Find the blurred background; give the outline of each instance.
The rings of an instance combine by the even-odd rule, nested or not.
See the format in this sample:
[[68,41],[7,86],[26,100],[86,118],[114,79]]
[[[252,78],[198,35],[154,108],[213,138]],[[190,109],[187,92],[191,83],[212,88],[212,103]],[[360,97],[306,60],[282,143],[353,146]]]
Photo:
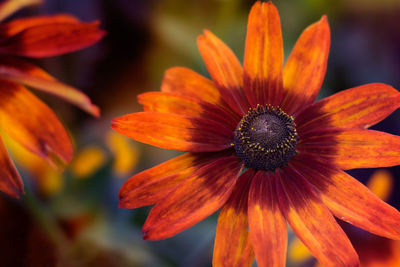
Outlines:
[[[141,228],[150,209],[146,207],[134,210],[118,209],[118,192],[122,184],[134,174],[176,156],[177,152],[163,150],[130,140],[111,131],[110,122],[112,118],[141,110],[135,96],[140,93],[159,90],[164,70],[174,66],[185,66],[209,77],[196,46],[196,38],[205,28],[212,31],[231,47],[242,62],[248,12],[254,1],[224,0],[84,0],[47,0],[41,5],[19,11],[8,19],[47,14],[69,13],[85,21],[100,20],[102,28],[108,32],[107,36],[96,45],[78,52],[34,62],[59,79],[85,92],[102,111],[101,119],[96,119],[58,99],[44,94],[39,96],[53,109],[72,136],[75,148],[75,158],[62,174],[8,140],[7,145],[25,184],[26,194],[18,201],[0,194],[0,266],[211,266],[211,261],[217,213],[197,225],[170,239],[153,242],[142,240]],[[372,82],[383,82],[400,89],[400,0],[276,0],[276,4],[280,13],[286,57],[303,29],[327,13],[331,29],[331,49],[326,78],[319,99],[341,90]],[[364,266],[400,266],[400,244],[377,237],[343,223],[359,253]],[[400,209],[400,168],[390,168],[385,170],[351,170],[351,174],[368,185],[396,208]],[[287,266],[314,266],[315,261],[291,233]],[[400,115],[399,110],[373,128],[400,135],[399,121]]]

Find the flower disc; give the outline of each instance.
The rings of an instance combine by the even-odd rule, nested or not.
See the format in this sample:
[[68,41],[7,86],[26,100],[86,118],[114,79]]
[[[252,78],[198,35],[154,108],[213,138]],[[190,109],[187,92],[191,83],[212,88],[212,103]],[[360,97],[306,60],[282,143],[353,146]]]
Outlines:
[[272,171],[279,167],[286,165],[291,158],[295,155],[297,142],[298,138],[293,117],[288,115],[279,108],[274,107],[270,105],[264,106],[259,105],[255,108],[250,110],[242,119],[239,123],[235,131],[234,142],[234,146],[237,156],[241,158],[247,167],[259,170]]

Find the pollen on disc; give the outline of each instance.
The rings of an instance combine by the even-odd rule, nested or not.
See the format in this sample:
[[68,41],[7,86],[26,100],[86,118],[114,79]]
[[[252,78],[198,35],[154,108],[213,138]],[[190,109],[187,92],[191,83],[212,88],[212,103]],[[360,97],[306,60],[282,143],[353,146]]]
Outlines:
[[242,119],[239,123],[235,131],[234,142],[234,146],[237,156],[241,158],[245,163],[246,167],[261,170],[272,171],[287,164],[290,159],[295,155],[298,137],[295,126],[294,119],[279,108],[270,105],[264,106],[259,105],[255,108],[250,110]]

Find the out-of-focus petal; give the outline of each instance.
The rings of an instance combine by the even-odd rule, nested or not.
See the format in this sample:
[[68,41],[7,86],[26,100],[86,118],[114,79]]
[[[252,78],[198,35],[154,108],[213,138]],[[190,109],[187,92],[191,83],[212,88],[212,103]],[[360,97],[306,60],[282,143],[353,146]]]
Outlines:
[[289,244],[288,249],[288,261],[293,263],[300,264],[304,262],[313,258],[307,247],[296,237],[294,237]]
[[317,102],[305,109],[296,117],[295,121],[299,132],[304,132],[320,128],[335,127],[358,128],[367,128],[379,122],[385,118],[398,108],[400,107],[400,94],[396,89],[384,84],[374,83],[376,84],[369,84],[345,90]]
[[4,0],[0,5],[0,21],[4,20],[6,18],[15,12],[25,7],[42,3],[42,0]]
[[0,191],[4,192],[10,196],[15,198],[19,198],[19,194],[24,194],[24,188],[23,183],[13,163],[10,158],[1,138],[0,136]]
[[197,117],[184,116],[173,114],[154,112],[142,112],[138,113],[132,113],[112,120],[112,128],[118,132],[143,143],[153,145],[161,148],[192,152],[209,152],[222,150],[231,147],[231,143],[233,139],[233,131],[223,124],[205,118]]
[[98,28],[98,22],[94,22],[92,23],[58,23],[41,25],[28,28],[0,42],[0,53],[5,54],[10,54],[38,58],[55,56],[78,50],[89,46],[100,40],[106,33]]
[[351,267],[359,266],[359,262],[357,254],[346,235],[337,223],[329,211],[324,205],[315,193],[313,189],[304,177],[290,167],[280,169],[277,174],[276,184],[280,207],[289,224],[295,233],[302,241],[323,266],[332,267],[342,266]]
[[120,208],[136,208],[157,203],[158,201],[162,199],[175,188],[178,184],[191,175],[197,170],[205,165],[214,161],[221,156],[225,156],[234,151],[230,152],[189,154],[189,153],[179,156],[154,167],[141,172],[135,175],[126,181],[119,192],[119,196],[120,200],[119,205]]
[[203,35],[200,35],[197,40],[198,45],[201,55],[210,74],[224,101],[235,111],[242,116],[247,113],[249,106],[242,90],[243,85],[242,68],[240,63],[230,48],[225,45],[222,41],[209,31],[205,30]]
[[319,191],[321,199],[334,215],[339,218],[375,234],[394,239],[400,239],[400,213],[395,209],[381,200],[363,185],[351,176],[337,168],[332,164],[327,161],[322,160],[318,160],[318,158],[300,154],[292,160],[290,164],[299,173],[303,176]]
[[136,144],[130,139],[110,129],[106,136],[106,142],[108,146],[112,153],[114,159],[113,164],[113,172],[120,176],[119,179],[131,172],[136,166],[138,162],[140,152]]
[[238,123],[238,120],[223,109],[213,104],[194,98],[171,93],[159,92],[149,92],[138,95],[138,102],[143,105],[145,111],[152,111],[164,113],[171,113],[183,115],[207,118],[226,125],[230,127],[234,131]]
[[282,78],[283,56],[283,44],[279,14],[275,6],[270,2],[264,3],[258,0],[253,6],[250,12],[248,22],[244,61],[244,91],[248,100],[253,108],[258,104],[262,105],[269,104],[276,106],[280,104],[282,99]]
[[70,15],[64,14],[60,14],[56,15],[46,16],[41,16],[26,18],[15,19],[9,22],[0,25],[0,39],[8,38],[28,28],[42,25],[58,23],[80,23],[78,19]]
[[394,188],[395,188],[394,183],[394,178],[390,171],[389,171],[385,169],[379,169],[372,174],[367,183],[367,187],[377,196],[384,201],[386,201],[390,196]]
[[82,149],[75,157],[71,164],[70,169],[73,174],[79,178],[86,178],[98,171],[106,162],[106,156],[104,150],[99,147],[100,146],[91,145]]
[[143,227],[144,239],[157,240],[168,238],[192,226],[210,215],[223,206],[228,199],[235,185],[241,169],[241,161],[237,157],[232,156],[228,157],[223,157],[204,166],[192,174],[189,178],[185,180],[155,206],[151,211]]
[[250,169],[240,176],[228,201],[221,210],[219,215],[214,245],[213,266],[240,267],[250,266],[254,260],[254,254],[249,234],[248,217],[247,213],[248,205],[248,194],[251,180],[256,172]]
[[311,25],[303,31],[291,53],[285,65],[283,72],[284,97],[281,106],[284,111],[289,114],[293,114],[313,102],[318,94],[322,85],[325,75],[329,51],[330,41],[330,31],[326,16],[322,16],[321,20]]
[[271,172],[258,171],[251,184],[249,195],[249,200],[248,215],[250,235],[255,253],[258,266],[285,266],[286,261],[287,239],[287,230],[286,221],[281,211],[280,210],[275,185],[277,177]]
[[400,137],[379,131],[358,129],[329,128],[331,129],[323,129],[305,133],[303,134],[299,132],[300,140],[296,148],[300,152],[322,157],[333,163],[340,168],[345,170],[359,168],[370,168],[395,166],[400,164]]
[[0,80],[0,128],[20,144],[30,151],[42,157],[55,166],[59,166],[62,162],[60,161],[68,162],[72,159],[73,153],[72,145],[64,128],[51,109],[22,86],[8,81]]
[[78,90],[68,85],[58,81],[53,77],[42,69],[28,62],[16,58],[6,57],[0,57],[0,78],[17,82],[59,97],[79,107],[89,113],[97,117],[98,117],[100,112],[98,107],[92,104],[91,100],[84,94]]
[[42,158],[35,154],[30,152],[10,137],[4,134],[3,139],[4,143],[12,158],[18,167],[21,167],[24,171],[29,173],[35,184],[35,188],[37,188],[40,195],[45,196],[50,196],[54,195],[58,193],[63,189],[64,185],[64,178],[59,170],[53,168]]

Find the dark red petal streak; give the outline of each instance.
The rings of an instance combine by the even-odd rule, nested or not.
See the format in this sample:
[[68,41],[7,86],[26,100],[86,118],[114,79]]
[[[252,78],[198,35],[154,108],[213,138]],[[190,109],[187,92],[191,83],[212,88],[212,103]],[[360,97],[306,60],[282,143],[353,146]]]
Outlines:
[[186,179],[152,209],[143,227],[144,239],[157,240],[168,238],[192,226],[210,215],[223,206],[228,199],[236,183],[239,174],[241,170],[241,160],[233,156],[228,157],[223,157],[208,164],[199,169]]
[[240,176],[229,199],[221,210],[219,215],[214,245],[213,262],[213,266],[240,267],[250,266],[254,260],[254,254],[249,234],[248,218],[247,214],[248,204],[248,196],[250,184],[255,173],[253,170],[249,170]]
[[0,57],[0,78],[17,82],[59,97],[79,107],[89,113],[97,117],[98,117],[100,112],[98,107],[94,105],[86,95],[74,88],[68,85],[58,81],[53,77],[42,69],[28,62],[16,58],[6,57]]
[[223,124],[204,118],[199,117],[183,116],[175,114],[170,114],[155,112],[140,112],[126,115],[112,120],[112,128],[118,132],[124,135],[134,139],[140,142],[166,149],[170,149],[191,152],[207,152],[223,150],[230,147],[233,139],[233,131]]
[[282,109],[289,114],[293,114],[313,102],[318,94],[322,85],[326,72],[330,43],[330,31],[326,16],[322,16],[321,20],[311,25],[303,31],[291,53],[285,65],[283,72],[283,76],[284,98],[281,105]]
[[28,150],[42,157],[54,165],[59,165],[58,159],[68,162],[72,159],[73,153],[72,146],[68,136],[64,128],[50,108],[42,102],[22,86],[8,81],[0,80],[0,127],[9,135]]
[[290,164],[294,168],[301,174],[319,191],[321,199],[334,215],[339,218],[375,234],[394,239],[400,239],[400,213],[395,209],[384,202],[371,192],[370,190],[355,179],[329,162],[307,155],[300,154],[293,159]]
[[1,138],[0,139],[0,191],[10,196],[15,198],[19,198],[19,194],[24,193],[24,188],[23,183],[14,165],[9,156],[7,151]]
[[203,101],[199,99],[172,93],[160,92],[149,92],[138,95],[138,102],[143,105],[145,111],[152,111],[164,113],[171,113],[190,116],[200,117],[209,119],[225,125],[234,131],[238,123],[237,119],[223,109],[216,105]]
[[26,29],[4,40],[0,41],[0,53],[3,53],[36,58],[49,57],[63,54],[81,49],[91,45],[100,40],[106,33],[98,28],[98,22],[93,23],[56,23],[41,25],[29,28]]
[[295,121],[299,132],[304,132],[320,128],[334,127],[357,128],[367,128],[381,121],[389,115],[400,106],[400,93],[395,89],[390,86],[383,84],[376,83],[374,84],[369,84],[345,90],[317,102],[305,109],[296,117]]
[[270,2],[264,3],[257,1],[253,6],[250,12],[248,22],[244,61],[244,91],[248,100],[253,108],[258,104],[264,105],[269,104],[276,106],[280,104],[282,99],[282,78],[283,56],[283,44],[279,14],[275,6]]
[[358,256],[347,237],[324,204],[321,201],[305,178],[290,167],[280,169],[276,181],[279,203],[282,211],[294,232],[323,266],[330,267],[347,266],[345,267],[359,266]]
[[192,154],[188,153],[177,157],[167,161],[152,168],[146,170],[135,175],[126,181],[119,192],[119,196],[120,200],[119,205],[120,208],[136,208],[154,204],[163,198],[177,186],[181,182],[202,166],[214,161],[219,157],[228,155],[234,151],[226,152],[214,153],[206,153]]
[[249,106],[242,90],[243,85],[242,68],[240,63],[230,48],[225,45],[222,41],[209,31],[205,30],[203,35],[200,35],[197,40],[198,46],[202,57],[205,63],[207,69],[222,97],[229,107],[240,115],[242,116],[247,113]]
[[285,266],[287,245],[287,230],[286,221],[280,210],[275,185],[277,177],[271,172],[258,171],[251,184],[249,195],[249,207],[248,211],[250,235],[255,253],[258,266],[278,266]]
[[322,157],[333,163],[341,169],[370,168],[395,166],[400,164],[400,137],[386,133],[372,130],[333,128],[328,129],[323,129],[305,133],[303,134],[299,132],[300,140],[297,146],[297,150],[301,153],[305,153]]

